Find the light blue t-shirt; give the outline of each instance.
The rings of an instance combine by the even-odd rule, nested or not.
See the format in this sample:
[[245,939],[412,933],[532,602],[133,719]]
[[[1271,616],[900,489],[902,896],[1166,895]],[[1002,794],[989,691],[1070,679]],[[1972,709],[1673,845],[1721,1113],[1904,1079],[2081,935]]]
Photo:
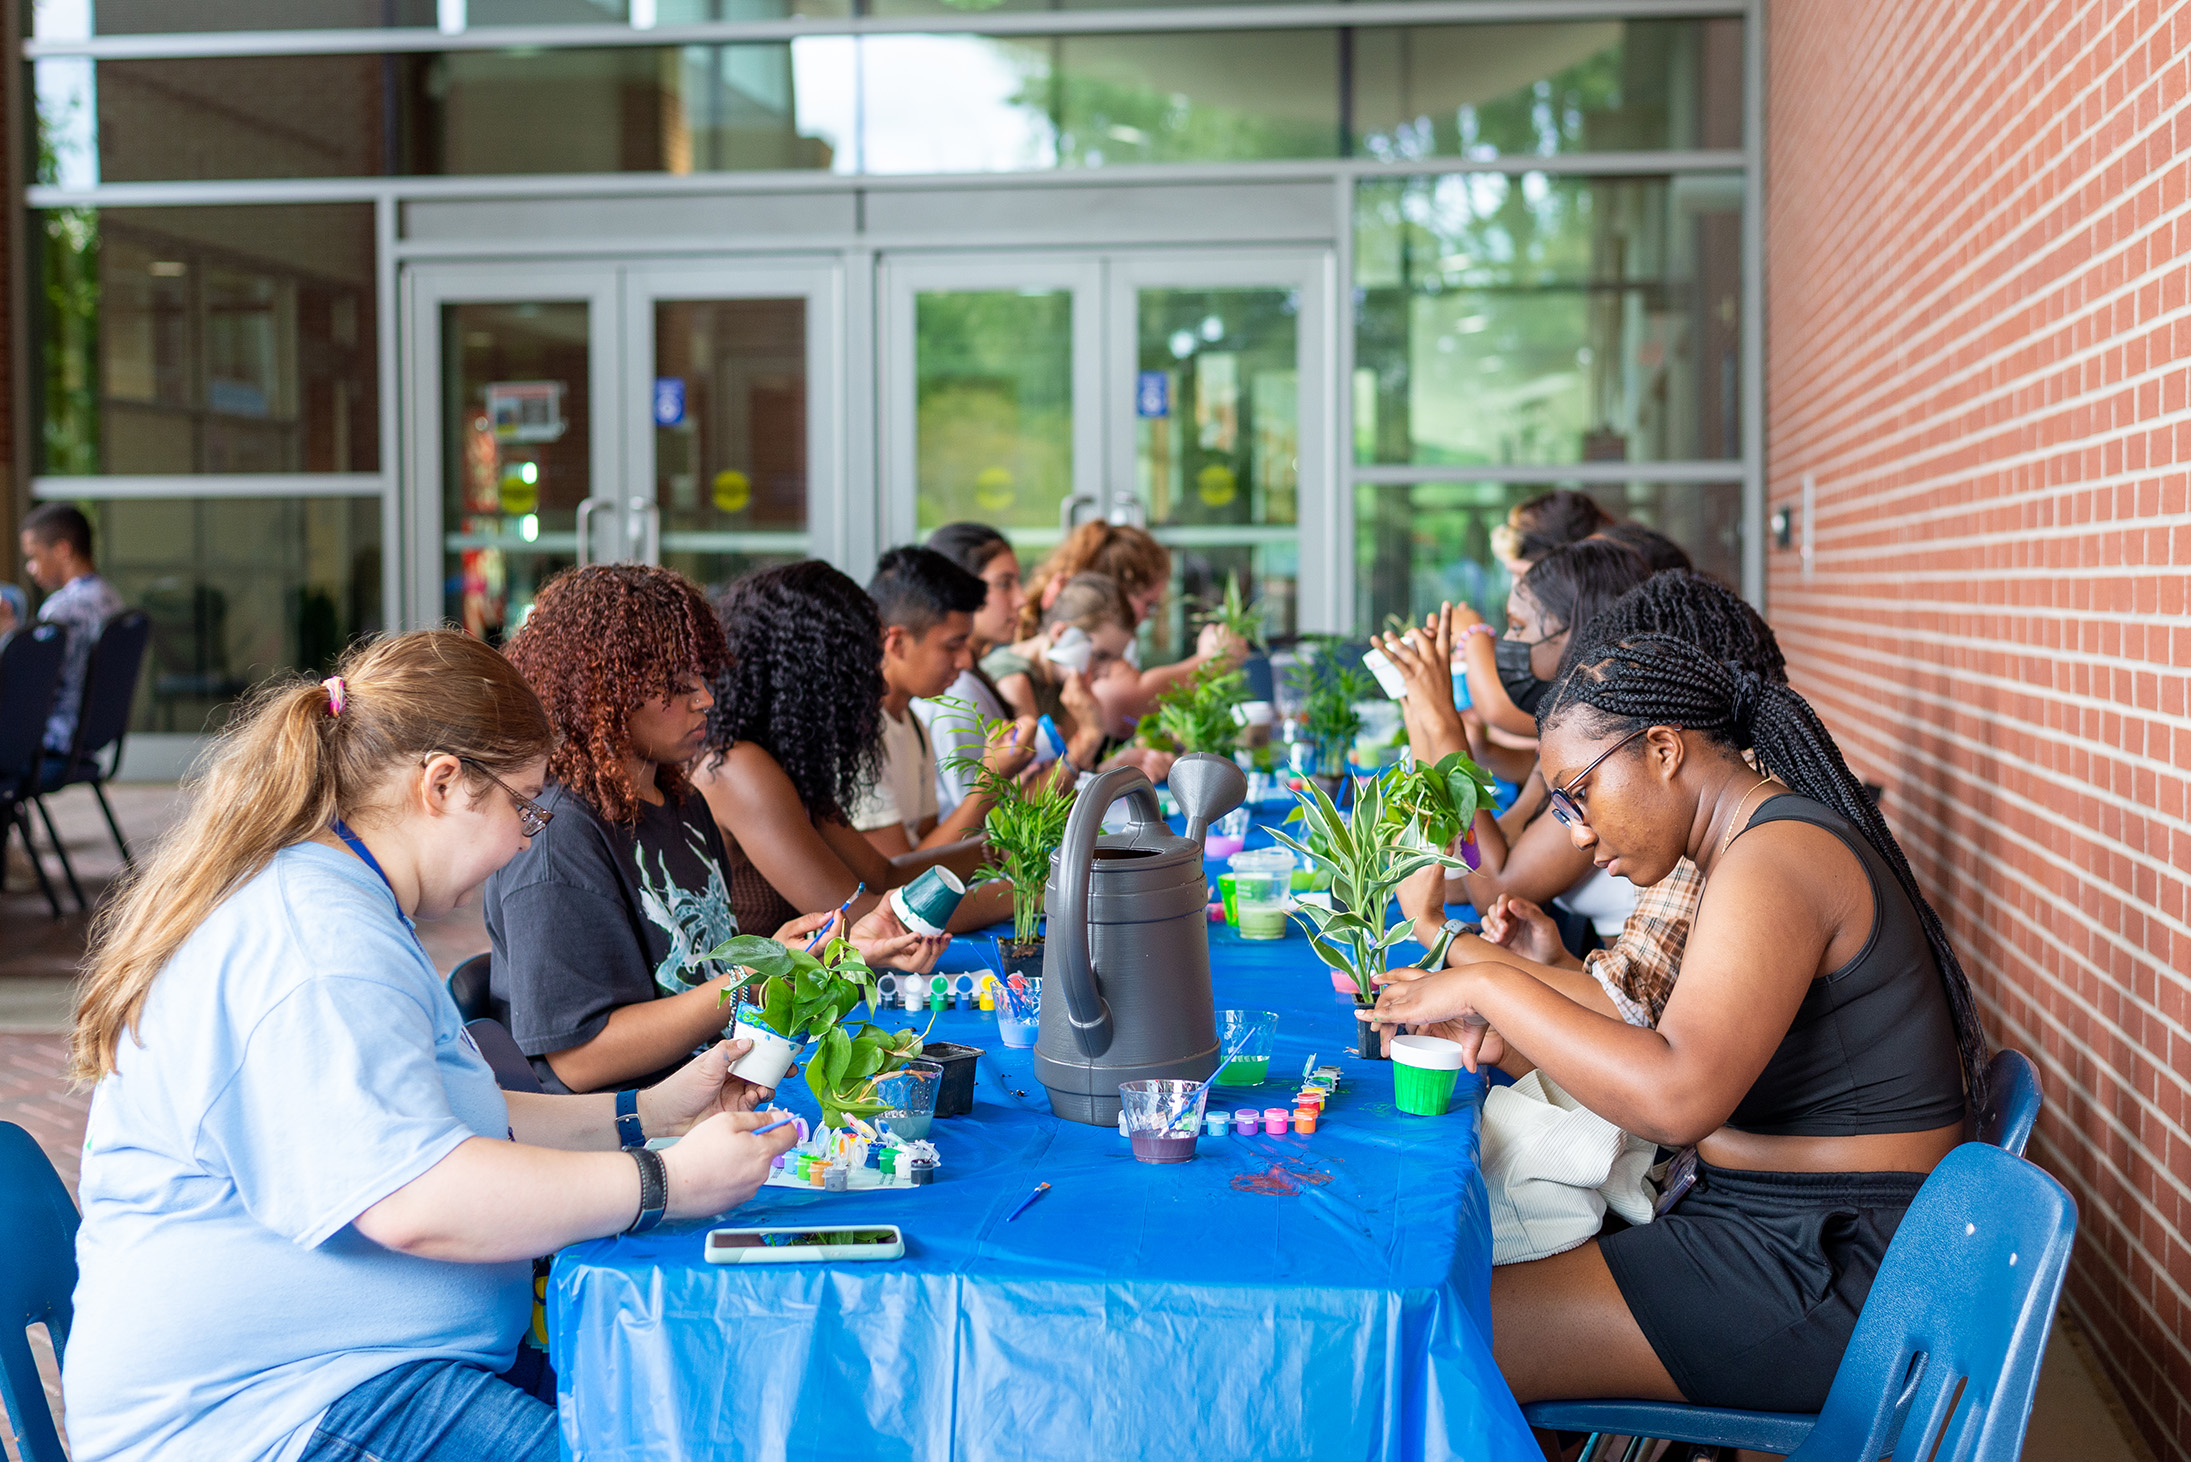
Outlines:
[[296,1456],[332,1401],[373,1376],[413,1360],[443,1358],[507,1370],[531,1311],[529,1263],[465,1264],[405,1256],[367,1240],[351,1222],[473,1136],[508,1139],[508,1107],[439,978],[377,875],[349,853],[307,843],[287,849],[222,903],[154,980],[136,1039],[122,1038],[116,1070],[94,1090],[81,1173],[80,1276],[63,1378],[70,1447],[77,1462],[271,1462]]

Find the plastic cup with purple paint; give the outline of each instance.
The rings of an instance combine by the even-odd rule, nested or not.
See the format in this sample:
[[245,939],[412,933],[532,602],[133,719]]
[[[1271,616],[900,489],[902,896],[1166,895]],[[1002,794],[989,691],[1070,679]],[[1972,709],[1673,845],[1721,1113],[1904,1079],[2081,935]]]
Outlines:
[[1145,1080],[1123,1083],[1119,1087],[1123,1125],[1137,1160],[1162,1164],[1186,1162],[1195,1156],[1196,1138],[1202,1129],[1207,1090],[1205,1083],[1177,1080]]

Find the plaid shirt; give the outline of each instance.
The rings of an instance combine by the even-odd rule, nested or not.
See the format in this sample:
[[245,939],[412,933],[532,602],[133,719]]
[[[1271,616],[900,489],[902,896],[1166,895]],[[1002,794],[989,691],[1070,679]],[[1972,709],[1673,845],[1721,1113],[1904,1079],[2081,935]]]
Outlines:
[[1603,988],[1624,1020],[1633,1025],[1654,1027],[1676,982],[1685,945],[1700,903],[1705,879],[1695,864],[1684,857],[1659,884],[1642,889],[1618,939],[1609,949],[1592,952],[1585,957],[1585,967]]

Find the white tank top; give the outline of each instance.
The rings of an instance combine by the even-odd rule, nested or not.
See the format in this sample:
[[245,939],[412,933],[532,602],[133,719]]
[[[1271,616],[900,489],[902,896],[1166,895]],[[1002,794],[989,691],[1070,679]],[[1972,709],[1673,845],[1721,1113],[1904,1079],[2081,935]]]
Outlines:
[[1609,941],[1620,934],[1637,901],[1638,889],[1625,878],[1613,875],[1593,866],[1587,874],[1553,901],[1571,913],[1589,919],[1600,937]]

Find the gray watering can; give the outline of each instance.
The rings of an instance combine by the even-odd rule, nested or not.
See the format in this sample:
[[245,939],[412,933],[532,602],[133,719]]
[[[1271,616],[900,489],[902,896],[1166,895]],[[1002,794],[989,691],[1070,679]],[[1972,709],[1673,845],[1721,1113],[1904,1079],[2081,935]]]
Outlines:
[[[1170,832],[1149,779],[1136,767],[1117,768],[1092,778],[1077,796],[1046,892],[1047,925],[1044,990],[1034,1066],[1057,1116],[1098,1126],[1117,1123],[1121,1082],[1148,1079],[1203,1079],[1215,1071],[1219,1057],[1210,974],[1202,839],[1209,823],[1240,805],[1247,788],[1244,774],[1226,757],[1201,752],[1178,758],[1169,777],[1173,794],[1188,818],[1185,837]],[[1124,798],[1130,820],[1125,831],[1106,835],[1101,831],[1106,812]]]

